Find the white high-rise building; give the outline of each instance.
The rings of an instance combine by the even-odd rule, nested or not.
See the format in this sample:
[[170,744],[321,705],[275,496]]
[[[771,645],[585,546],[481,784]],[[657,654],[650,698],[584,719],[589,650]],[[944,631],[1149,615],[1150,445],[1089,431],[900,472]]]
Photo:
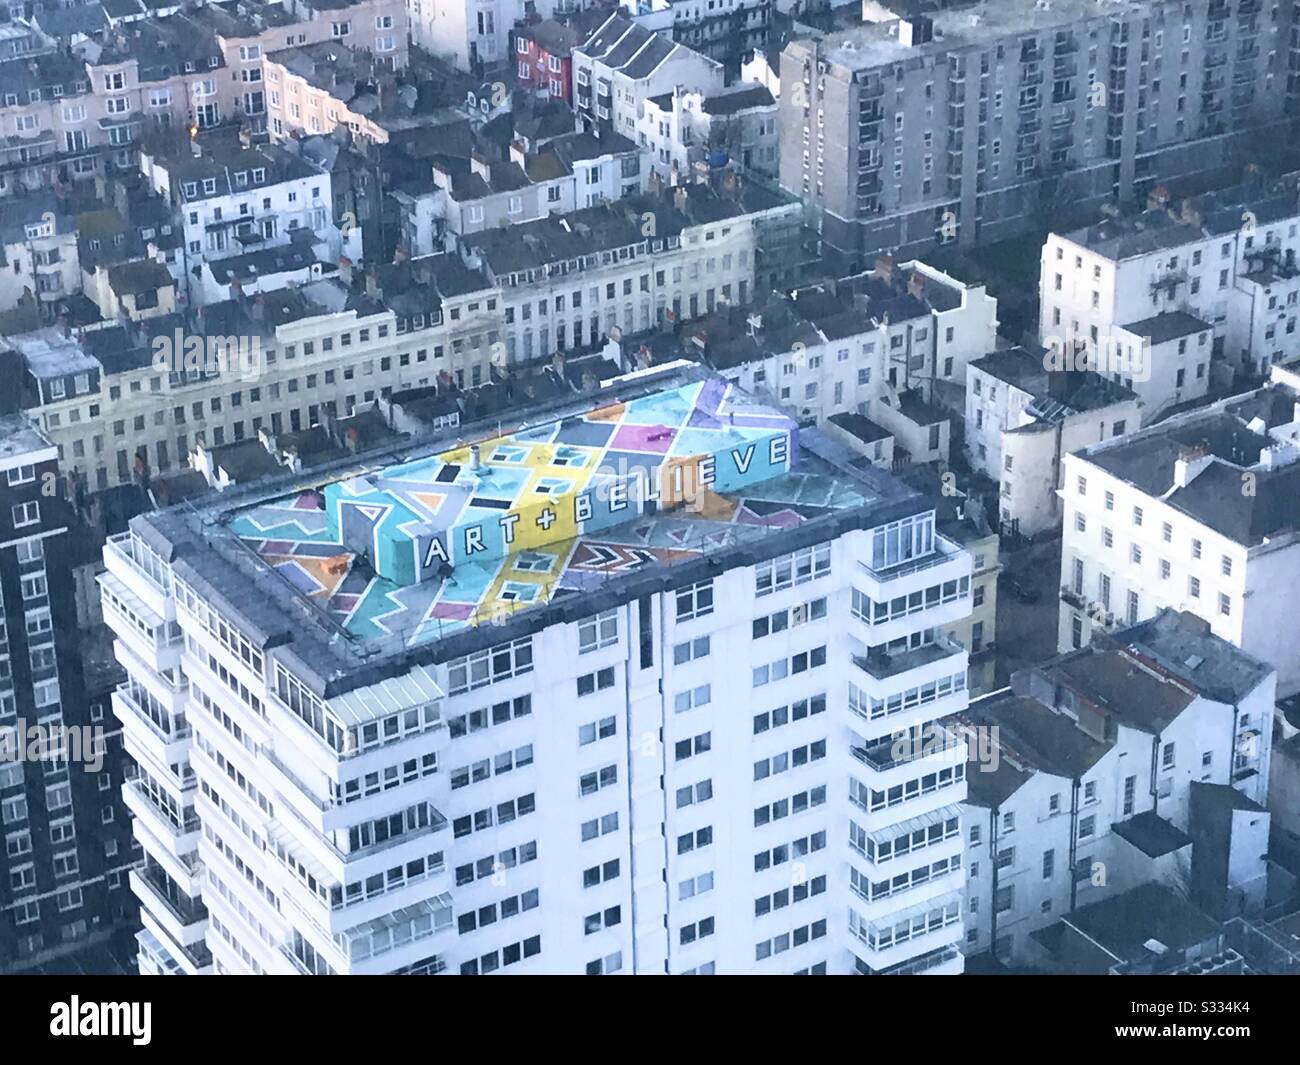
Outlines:
[[970,612],[971,557],[935,532],[933,506],[889,474],[849,466],[841,449],[718,378],[690,369],[623,379],[589,398],[523,410],[515,433],[461,426],[459,440],[434,441],[298,478],[227,492],[209,504],[145,515],[105,551],[118,653],[150,713],[150,728],[128,730],[140,773],[128,796],[158,891],[144,897],[141,970],[198,973],[456,973],[961,972],[965,746],[934,722],[966,708],[967,651],[943,633]]

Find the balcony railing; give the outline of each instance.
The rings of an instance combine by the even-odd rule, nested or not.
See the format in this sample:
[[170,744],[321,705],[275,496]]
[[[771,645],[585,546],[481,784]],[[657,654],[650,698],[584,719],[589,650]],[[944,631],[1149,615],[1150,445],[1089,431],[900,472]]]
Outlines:
[[892,581],[953,560],[962,550],[958,544],[936,533],[934,537],[935,551],[920,559],[911,560],[877,570],[865,562],[859,561],[860,566],[879,581]]
[[852,655],[853,664],[873,678],[884,679],[961,653],[964,649],[960,643],[942,634],[931,644],[895,653],[870,651],[867,655]]
[[937,724],[932,724],[917,732],[909,731],[890,736],[865,746],[851,746],[851,752],[858,761],[880,772],[924,758],[953,751],[965,745],[961,737]]

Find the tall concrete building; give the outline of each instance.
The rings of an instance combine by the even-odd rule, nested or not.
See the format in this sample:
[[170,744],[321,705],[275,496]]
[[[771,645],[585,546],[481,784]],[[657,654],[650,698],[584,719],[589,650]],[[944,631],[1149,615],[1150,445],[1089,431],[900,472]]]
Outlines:
[[[852,466],[842,449],[722,381],[693,369],[625,377],[591,396],[523,410],[521,431],[460,426],[458,438],[374,456],[369,464],[227,492],[209,505],[142,516],[107,558],[111,578],[130,589],[129,614],[107,612],[132,682],[157,694],[167,718],[159,735],[138,734],[137,830],[167,891],[145,907],[140,970],[195,973],[759,973],[960,972],[964,744],[934,723],[965,708],[967,652],[943,633],[970,611],[970,556],[935,531],[933,505],[888,474]],[[165,728],[184,717],[187,736]]]
[[859,268],[881,248],[920,253],[932,242],[969,242],[1009,236],[1032,220],[1047,227],[1063,206],[1140,202],[1159,180],[1221,170],[1233,162],[1234,144],[1287,118],[1295,93],[1287,73],[1295,7],[1290,3],[1267,5],[1258,1],[1187,3],[1180,0],[986,0],[926,16],[880,21],[787,45],[781,60],[781,182],[822,211],[824,242]]
[[116,799],[99,784],[108,780],[102,711],[94,718],[85,694],[75,637],[77,630],[70,539],[73,515],[59,492],[57,451],[53,443],[24,416],[8,414],[0,420],[0,598],[3,602],[3,622],[0,626],[0,831],[5,843],[0,858],[0,972],[29,970],[92,943],[110,928],[133,856],[118,845]]

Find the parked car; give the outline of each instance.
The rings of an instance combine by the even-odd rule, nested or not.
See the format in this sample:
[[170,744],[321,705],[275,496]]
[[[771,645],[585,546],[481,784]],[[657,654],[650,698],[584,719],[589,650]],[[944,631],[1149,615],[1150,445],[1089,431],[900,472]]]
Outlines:
[[1003,576],[1003,584],[1009,594],[1019,602],[1027,604],[1037,603],[1041,597],[1041,593],[1026,581],[1004,571]]

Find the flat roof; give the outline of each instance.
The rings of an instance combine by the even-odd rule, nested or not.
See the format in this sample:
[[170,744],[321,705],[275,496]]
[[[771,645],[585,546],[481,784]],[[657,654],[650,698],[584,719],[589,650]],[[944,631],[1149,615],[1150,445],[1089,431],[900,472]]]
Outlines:
[[1151,858],[1158,858],[1191,845],[1193,839],[1171,822],[1151,810],[1140,813],[1124,821],[1113,823],[1111,827],[1114,832]]
[[[512,413],[513,429],[482,425],[447,430],[424,442],[345,458],[315,471],[228,490],[214,501],[137,517],[135,529],[174,563],[177,576],[205,590],[267,646],[293,644],[287,652],[323,688],[372,682],[410,669],[414,652],[422,662],[440,661],[610,607],[663,587],[663,579],[700,580],[727,565],[742,565],[930,507],[918,493],[884,473],[850,467],[851,454],[814,431],[800,430],[780,411],[764,406],[730,383],[692,367],[636,382],[617,382],[586,399],[544,403]],[[682,480],[706,470],[712,482],[683,499]],[[478,469],[469,445],[478,439]]]
[[1202,319],[1183,311],[1166,312],[1124,325],[1121,328],[1135,335],[1149,339],[1154,344],[1162,344],[1185,336],[1192,335],[1211,330],[1213,326]]

